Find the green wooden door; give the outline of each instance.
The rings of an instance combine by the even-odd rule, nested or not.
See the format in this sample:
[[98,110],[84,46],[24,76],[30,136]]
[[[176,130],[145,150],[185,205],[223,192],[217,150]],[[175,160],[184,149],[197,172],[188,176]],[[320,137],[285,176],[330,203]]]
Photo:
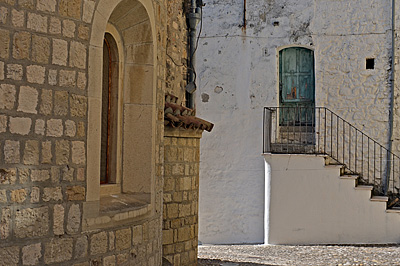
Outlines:
[[313,113],[314,113],[313,109],[315,105],[314,59],[314,55],[313,51],[305,48],[294,47],[292,48],[287,48],[280,51],[279,56],[280,107],[287,107],[281,109],[280,116],[280,120],[281,124],[296,125],[313,124],[314,117]]

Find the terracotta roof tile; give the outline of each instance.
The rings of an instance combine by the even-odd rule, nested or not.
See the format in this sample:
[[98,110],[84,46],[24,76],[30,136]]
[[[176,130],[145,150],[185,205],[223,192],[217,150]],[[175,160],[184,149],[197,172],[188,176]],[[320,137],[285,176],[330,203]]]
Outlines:
[[166,94],[165,100],[164,115],[164,125],[173,127],[177,128],[180,127],[186,129],[191,129],[198,130],[196,129],[205,130],[209,132],[213,129],[214,124],[199,118],[195,116],[195,111],[191,109],[177,104],[177,100],[178,98],[170,94]]

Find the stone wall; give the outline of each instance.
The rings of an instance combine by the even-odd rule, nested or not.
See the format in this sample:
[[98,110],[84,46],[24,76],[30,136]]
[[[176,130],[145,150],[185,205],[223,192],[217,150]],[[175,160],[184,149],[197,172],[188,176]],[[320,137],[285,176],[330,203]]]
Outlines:
[[90,79],[88,70],[97,66],[88,64],[90,41],[95,34],[102,36],[105,29],[92,27],[93,13],[103,13],[98,8],[101,2],[103,9],[107,4],[111,8],[121,1],[97,0],[0,0],[0,7],[0,203],[0,265],[133,265],[161,265],[161,241],[163,170],[164,155],[163,150],[163,114],[166,77],[166,34],[167,14],[166,1],[142,0],[152,6],[153,13],[148,15],[154,19],[156,63],[153,68],[157,71],[154,86],[155,90],[154,135],[154,152],[155,168],[153,189],[154,201],[149,209],[142,212],[116,212],[95,218],[87,218],[86,195],[88,188],[87,163],[92,155],[87,153],[88,137],[88,107],[90,103],[88,89]]
[[164,145],[165,149],[164,184],[163,225],[163,257],[175,266],[183,265],[181,266],[197,265],[198,224],[199,173],[199,156],[201,132],[197,132],[190,130],[167,128],[165,130]]

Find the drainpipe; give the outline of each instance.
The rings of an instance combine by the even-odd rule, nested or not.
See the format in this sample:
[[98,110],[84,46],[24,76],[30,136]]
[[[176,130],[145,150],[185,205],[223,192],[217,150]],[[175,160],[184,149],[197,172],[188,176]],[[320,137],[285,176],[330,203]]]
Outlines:
[[[195,72],[196,60],[195,56],[197,39],[196,41],[196,28],[198,24],[201,20],[201,8],[197,6],[197,0],[191,0],[191,10],[188,17],[188,21],[190,33],[189,38],[189,57],[188,61],[189,65],[188,72],[188,83],[186,87],[186,91],[187,107],[194,109],[194,103],[193,94],[196,89],[196,76]],[[199,4],[202,5],[202,1],[201,0]]]
[[[389,136],[388,149],[391,154],[392,152],[393,133],[394,115],[394,108],[395,86],[395,43],[396,45],[395,38],[396,33],[395,24],[395,0],[392,0],[392,43],[391,56],[392,60],[391,61],[391,67],[392,71],[391,76],[390,82],[391,80],[391,95],[389,115]],[[390,179],[391,167],[391,156],[392,155],[388,154],[387,162],[387,172],[385,176],[384,191],[385,196],[387,193]]]

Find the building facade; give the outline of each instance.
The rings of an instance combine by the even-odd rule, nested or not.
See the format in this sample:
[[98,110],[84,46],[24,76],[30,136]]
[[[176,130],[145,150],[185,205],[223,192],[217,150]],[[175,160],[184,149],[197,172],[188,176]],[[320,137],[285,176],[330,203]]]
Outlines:
[[200,178],[200,241],[204,243],[264,243],[265,224],[264,215],[268,210],[265,187],[265,169],[262,144],[263,124],[263,107],[319,106],[328,108],[387,148],[392,141],[392,150],[396,155],[400,152],[398,128],[399,119],[398,86],[398,36],[394,34],[400,25],[398,20],[399,6],[396,2],[366,1],[362,0],[354,1],[281,1],[236,0],[232,1],[207,1],[203,11],[203,26],[198,51],[198,64],[199,88],[197,92],[198,114],[218,124],[213,134],[202,139]]
[[[197,258],[197,207],[198,193],[199,139],[203,130],[213,127],[204,121],[199,123],[193,113],[175,113],[174,123],[170,123],[165,116],[167,94],[177,95],[174,105],[185,106],[188,28],[186,23],[187,5],[182,1],[142,0],[0,0],[0,233],[0,265],[161,265],[163,260],[178,265],[195,265]],[[164,143],[185,150],[185,156],[176,158],[164,150]],[[163,193],[165,175],[177,184],[168,188],[172,195]],[[166,166],[164,157],[171,158]],[[174,221],[162,221],[167,216]]]

